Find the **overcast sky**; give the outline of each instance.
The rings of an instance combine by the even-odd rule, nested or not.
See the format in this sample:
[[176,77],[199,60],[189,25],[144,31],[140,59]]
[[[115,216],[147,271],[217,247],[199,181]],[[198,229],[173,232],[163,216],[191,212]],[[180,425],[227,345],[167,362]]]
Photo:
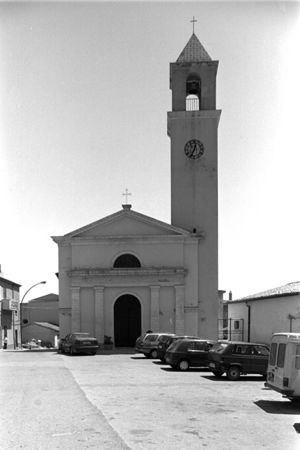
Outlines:
[[233,293],[234,299],[300,279],[299,266],[300,243],[299,170],[300,31],[300,4],[290,2],[240,3],[164,2],[0,3],[0,132],[1,159],[0,176],[2,202],[0,244],[3,276],[21,284],[21,295],[34,283],[44,280],[48,283],[32,290],[26,300],[59,290],[55,273],[58,269],[58,248],[49,236],[64,234],[121,209],[125,187],[132,193],[130,200],[133,210],[170,223],[170,142],[167,136],[167,113],[171,108],[171,92],[169,88],[169,62],[175,62],[192,34],[191,18],[197,18],[195,32],[212,59],[219,60],[217,84],[217,109],[223,109],[219,127],[219,288]]

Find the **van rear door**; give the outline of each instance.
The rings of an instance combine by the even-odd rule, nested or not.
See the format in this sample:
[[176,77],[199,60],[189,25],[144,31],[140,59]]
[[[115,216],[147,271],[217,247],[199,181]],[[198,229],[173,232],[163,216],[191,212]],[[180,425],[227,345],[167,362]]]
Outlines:
[[268,369],[268,383],[280,389],[283,389],[283,381],[285,369],[285,358],[286,354],[287,340],[286,336],[282,335],[274,336],[272,341]]

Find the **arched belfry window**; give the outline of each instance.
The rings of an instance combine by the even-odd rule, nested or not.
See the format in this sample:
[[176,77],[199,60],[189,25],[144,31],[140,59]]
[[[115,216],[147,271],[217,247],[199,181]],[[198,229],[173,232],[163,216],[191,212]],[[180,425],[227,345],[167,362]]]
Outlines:
[[131,254],[127,254],[127,253],[119,256],[115,261],[113,267],[116,268],[134,268],[141,267],[141,264],[137,257]]
[[200,77],[196,74],[190,74],[186,81],[186,110],[188,111],[195,110],[199,110],[200,108],[201,90],[201,82]]

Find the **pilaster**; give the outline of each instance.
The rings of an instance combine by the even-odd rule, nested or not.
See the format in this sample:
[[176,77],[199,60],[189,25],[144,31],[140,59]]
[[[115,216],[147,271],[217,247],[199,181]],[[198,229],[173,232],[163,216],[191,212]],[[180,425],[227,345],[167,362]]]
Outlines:
[[104,287],[96,287],[94,288],[95,296],[95,337],[97,338],[98,342],[103,343],[104,341]]
[[185,290],[185,286],[183,285],[177,285],[179,286],[175,286],[175,295],[176,307],[175,328],[175,333],[179,335],[183,335],[184,333],[184,306]]
[[151,296],[151,325],[151,329],[154,333],[155,332],[159,331],[159,302],[160,286],[150,286]]
[[79,332],[81,331],[80,322],[80,287],[72,287],[71,289],[72,309],[72,332]]

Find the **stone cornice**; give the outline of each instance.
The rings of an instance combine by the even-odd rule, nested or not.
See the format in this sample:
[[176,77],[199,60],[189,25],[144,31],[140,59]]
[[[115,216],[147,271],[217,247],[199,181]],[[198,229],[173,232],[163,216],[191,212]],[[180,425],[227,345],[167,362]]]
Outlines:
[[70,278],[79,277],[89,278],[94,277],[101,277],[105,276],[112,277],[119,277],[123,276],[132,277],[142,277],[149,276],[153,277],[170,276],[185,276],[187,272],[186,268],[178,267],[149,267],[145,268],[118,268],[114,269],[100,268],[76,268],[71,270],[66,273]]
[[130,236],[126,235],[122,236],[96,236],[76,237],[72,237],[56,236],[51,238],[60,246],[66,246],[70,244],[74,245],[85,245],[88,243],[93,243],[95,242],[107,245],[111,245],[113,241],[119,244],[131,242],[129,243],[136,243],[151,244],[160,243],[181,243],[183,242],[192,244],[199,240],[204,240],[204,233],[198,233],[196,234],[192,234],[188,236],[178,235],[169,236],[163,235],[160,236],[156,235],[139,235],[141,236],[134,235]]

